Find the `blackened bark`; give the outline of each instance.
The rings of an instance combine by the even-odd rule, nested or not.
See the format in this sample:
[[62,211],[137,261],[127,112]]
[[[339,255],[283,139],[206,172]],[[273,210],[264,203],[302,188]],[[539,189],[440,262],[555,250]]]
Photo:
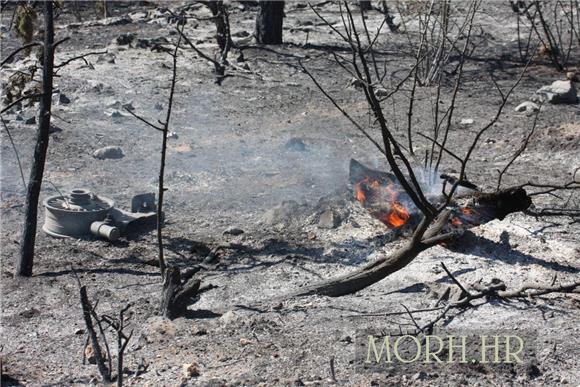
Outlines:
[[283,41],[283,28],[284,6],[284,1],[260,1],[260,5],[256,21],[256,27],[255,31],[256,39],[259,44],[281,44]]
[[230,48],[232,45],[231,36],[229,32],[229,24],[226,12],[227,12],[224,7],[223,1],[210,1],[206,3],[211,12],[213,16],[216,29],[216,39],[221,53],[229,46]]
[[49,139],[53,82],[54,50],[54,38],[53,5],[52,1],[44,1],[45,11],[45,30],[43,64],[43,93],[40,100],[38,133],[33,162],[30,174],[25,207],[25,219],[20,243],[21,249],[20,258],[16,266],[16,276],[32,276],[37,224],[38,203],[41,188]]
[[200,280],[186,276],[182,277],[179,267],[168,266],[164,274],[164,279],[163,290],[161,300],[161,312],[166,318],[173,319],[182,315],[186,312],[188,306],[192,298],[198,293],[200,285]]
[[362,11],[367,11],[372,9],[372,5],[370,0],[359,0],[359,5]]

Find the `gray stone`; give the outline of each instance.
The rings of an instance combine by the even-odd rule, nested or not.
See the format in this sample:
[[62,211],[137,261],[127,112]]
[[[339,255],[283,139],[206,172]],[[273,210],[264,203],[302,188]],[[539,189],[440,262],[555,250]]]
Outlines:
[[228,235],[233,235],[235,236],[240,235],[244,233],[244,230],[234,227],[230,227],[224,231],[223,234]]
[[49,132],[50,134],[55,133],[62,132],[62,128],[59,127],[55,125],[51,124],[50,127]]
[[70,103],[71,102],[70,98],[68,98],[65,94],[61,93],[59,95],[59,103],[63,105],[66,105]]
[[126,116],[118,110],[114,109],[111,110],[109,110],[105,111],[105,114],[110,117],[114,118],[118,118]]
[[136,38],[136,34],[134,33],[126,33],[119,35],[116,39],[116,43],[121,46],[124,45],[128,45],[132,43],[135,39]]
[[120,159],[124,157],[124,154],[122,148],[118,146],[108,146],[96,150],[93,154],[93,158],[94,157],[98,159]]
[[347,86],[348,87],[352,87],[359,88],[363,86],[363,82],[360,80],[356,78],[352,78],[349,82]]
[[135,109],[132,103],[133,102],[130,102],[126,103],[122,105],[123,109],[129,110],[130,111],[134,111]]
[[339,214],[338,216],[333,210],[326,210],[321,214],[319,218],[318,227],[328,229],[332,229],[337,228],[341,221]]
[[222,324],[227,326],[232,324],[239,320],[240,316],[236,313],[235,312],[230,310],[223,314],[219,319]]
[[306,146],[304,142],[299,138],[291,138],[290,140],[286,142],[285,147],[286,149],[296,151],[301,151],[301,152],[306,150]]
[[474,122],[474,120],[472,119],[462,119],[460,122],[461,125],[472,125]]
[[518,105],[514,110],[517,112],[535,112],[539,110],[541,108],[535,103],[530,101],[526,101]]
[[554,82],[548,86],[544,86],[537,91],[536,93],[552,104],[573,104],[577,102],[577,92],[573,84],[570,80],[560,80]]
[[389,91],[383,88],[377,88],[375,91],[375,95],[380,98],[387,97],[389,95]]
[[24,121],[26,125],[32,125],[36,124],[36,116],[33,116],[29,118]]

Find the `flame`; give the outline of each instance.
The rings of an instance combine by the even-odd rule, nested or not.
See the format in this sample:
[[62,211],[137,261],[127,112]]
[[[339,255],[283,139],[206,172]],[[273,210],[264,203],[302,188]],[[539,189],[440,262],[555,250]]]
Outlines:
[[470,208],[466,207],[462,207],[461,210],[464,215],[470,215],[472,214],[472,210]]
[[373,215],[391,228],[398,228],[404,225],[410,219],[410,213],[404,205],[397,201],[397,198],[399,193],[393,183],[389,182],[385,185],[380,182],[377,178],[372,180],[368,176],[354,185],[354,197],[365,207],[370,207],[369,198],[384,200],[387,208],[389,208],[388,212],[383,211],[375,212]]
[[402,226],[407,222],[410,217],[410,213],[408,211],[404,206],[397,202],[393,202],[391,211],[383,218],[380,219],[389,226],[393,228],[398,228]]
[[462,221],[457,217],[452,217],[451,220],[452,225],[454,226],[458,226],[462,225]]
[[359,201],[364,207],[366,200],[366,196],[365,192],[363,188],[363,184],[367,183],[369,179],[367,178],[366,178],[361,181],[355,184],[355,197],[357,201]]

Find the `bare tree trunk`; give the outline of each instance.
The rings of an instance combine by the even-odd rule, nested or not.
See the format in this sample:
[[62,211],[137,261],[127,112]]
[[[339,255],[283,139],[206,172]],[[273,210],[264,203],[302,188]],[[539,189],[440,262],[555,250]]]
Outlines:
[[362,11],[365,11],[372,10],[372,5],[370,0],[359,0],[359,6]]
[[232,47],[231,36],[229,30],[229,24],[227,20],[227,16],[226,11],[224,7],[223,1],[219,0],[220,1],[210,1],[206,3],[206,4],[212,13],[216,27],[216,39],[221,53],[228,47]]
[[256,39],[259,44],[280,44],[284,41],[282,40],[283,32],[284,1],[260,1],[260,6],[256,20],[256,27],[255,31]]
[[40,100],[39,117],[39,123],[37,135],[37,139],[27,192],[25,210],[25,219],[20,243],[21,249],[20,257],[16,267],[16,275],[30,277],[32,273],[37,225],[38,202],[41,188],[49,139],[53,82],[54,50],[54,38],[53,5],[52,1],[44,1],[45,11],[45,28],[43,64],[43,93]]

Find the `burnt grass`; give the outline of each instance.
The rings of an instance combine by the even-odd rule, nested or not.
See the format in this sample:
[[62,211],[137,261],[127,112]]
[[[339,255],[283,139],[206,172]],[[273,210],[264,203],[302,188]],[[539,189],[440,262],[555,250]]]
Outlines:
[[[11,145],[3,129],[1,163],[2,385],[99,385],[97,366],[81,363],[86,335],[74,269],[101,313],[113,315],[130,303],[132,337],[125,356],[125,384],[158,386],[189,385],[563,385],[579,379],[578,296],[557,294],[531,300],[491,301],[473,308],[454,311],[438,325],[467,330],[504,329],[529,330],[538,339],[534,366],[500,372],[488,367],[403,373],[358,371],[355,359],[355,338],[359,329],[413,329],[409,315],[385,316],[390,312],[434,307],[440,285],[454,286],[440,266],[441,261],[466,285],[499,277],[511,289],[526,283],[568,282],[578,277],[580,226],[565,216],[537,219],[517,213],[475,228],[455,246],[437,246],[422,253],[406,268],[357,294],[336,298],[311,296],[277,303],[269,301],[298,287],[352,270],[399,247],[409,233],[389,230],[353,201],[348,182],[349,159],[383,170],[386,163],[376,149],[330,104],[298,66],[300,60],[332,95],[364,125],[372,127],[361,90],[347,86],[351,77],[332,62],[332,52],[348,56],[346,46],[302,3],[287,4],[283,45],[258,46],[245,36],[253,29],[256,7],[235,3],[230,7],[233,38],[240,48],[233,50],[224,84],[216,86],[211,66],[188,49],[180,53],[172,129],[179,137],[170,139],[167,160],[164,241],[168,262],[186,268],[201,264],[201,283],[217,286],[194,299],[187,315],[168,322],[157,315],[162,283],[156,263],[156,232],[145,229],[114,242],[92,239],[56,239],[38,232],[33,278],[15,279],[12,274],[18,254],[25,193]],[[83,22],[79,24],[65,8],[57,20],[57,38],[72,37],[58,48],[56,63],[86,52],[109,51],[63,67],[54,85],[72,101],[66,104],[55,102],[53,123],[63,130],[52,133],[41,199],[57,194],[53,184],[64,192],[80,186],[114,199],[118,206],[127,208],[133,195],[156,190],[161,134],[143,125],[118,107],[130,102],[138,114],[156,119],[164,116],[171,73],[169,55],[150,49],[156,38],[176,39],[163,7],[176,8],[179,2],[113,3],[111,19],[95,20],[90,3],[82,4]],[[449,148],[463,155],[478,129],[496,114],[499,98],[490,76],[506,91],[524,68],[518,57],[514,19],[507,3],[486,2],[477,21],[481,26],[478,49],[467,62],[449,137]],[[531,181],[547,183],[569,182],[580,163],[580,106],[576,105],[545,105],[528,148],[504,177],[504,187]],[[468,168],[469,178],[485,190],[494,190],[498,172],[521,145],[534,120],[513,108],[532,97],[538,88],[564,77],[541,56],[533,61],[497,123],[483,137]],[[395,86],[410,69],[409,44],[406,35],[386,32],[377,45],[378,59],[386,61],[387,82]],[[5,116],[27,175],[37,127],[23,122],[37,113],[34,106],[11,110]],[[208,11],[202,5],[191,7],[185,33],[203,50],[213,54],[216,46]],[[405,88],[386,109],[393,132],[406,143],[406,119],[409,89]],[[417,132],[430,133],[432,88],[420,88],[412,125]],[[122,146],[125,156],[117,160],[96,160],[91,153],[108,145]],[[2,58],[19,45],[17,38],[2,29]],[[550,196],[534,197],[535,206],[555,206],[569,199],[566,193],[560,199]],[[328,2],[317,9],[334,22],[340,21],[337,5]],[[333,210],[339,221],[335,228],[320,227],[320,214]],[[444,81],[442,105],[449,104],[454,78]],[[135,34],[135,44],[122,46],[114,42],[121,34]],[[26,59],[19,58],[2,72],[2,82]],[[183,376],[183,365],[196,363],[199,376]],[[423,155],[429,143],[415,135],[416,154]],[[452,159],[446,158],[441,169],[450,174],[459,172]],[[381,13],[370,11],[367,22],[376,28],[382,19]],[[418,323],[427,323],[437,312],[416,313]],[[9,25],[11,11],[4,12],[2,26]],[[233,227],[243,230],[238,236],[223,232]],[[473,125],[461,125],[461,119],[474,119]],[[337,380],[331,381],[331,357]]]

